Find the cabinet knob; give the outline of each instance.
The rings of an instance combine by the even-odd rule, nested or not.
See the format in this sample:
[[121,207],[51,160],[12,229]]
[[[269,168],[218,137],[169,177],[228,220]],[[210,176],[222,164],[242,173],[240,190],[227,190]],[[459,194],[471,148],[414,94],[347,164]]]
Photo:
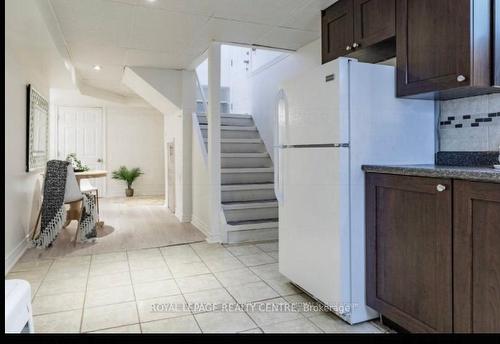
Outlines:
[[352,47],[355,48],[361,47],[360,46],[360,44],[356,43],[353,43]]
[[352,49],[352,47],[351,46],[347,46],[346,49],[346,51],[351,51]]
[[436,190],[439,192],[444,192],[446,190],[446,186],[442,185],[443,184],[439,184],[436,186]]
[[459,75],[457,78],[457,81],[460,82],[464,82],[466,79],[467,78],[463,75]]

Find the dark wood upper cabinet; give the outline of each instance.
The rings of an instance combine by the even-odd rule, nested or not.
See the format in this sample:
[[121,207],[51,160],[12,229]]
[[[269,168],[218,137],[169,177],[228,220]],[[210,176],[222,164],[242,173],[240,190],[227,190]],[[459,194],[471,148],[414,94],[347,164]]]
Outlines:
[[454,321],[455,332],[478,333],[500,333],[500,184],[459,181],[455,181],[454,186],[454,257],[453,261],[454,269]]
[[353,0],[341,0],[322,12],[322,58],[323,64],[346,54],[352,45],[354,40],[353,23]]
[[419,98],[446,99],[497,92],[500,90],[494,88],[494,75],[493,50],[494,46],[493,5],[494,1],[486,0],[398,0],[397,5],[397,95],[401,97],[412,96]]
[[363,62],[379,62],[396,56],[395,38],[396,28],[395,20],[396,0],[340,0],[322,12],[322,59],[324,64],[341,56],[348,56],[356,58]]
[[[412,332],[449,332],[453,330],[452,321],[452,201],[451,180],[378,174],[369,173],[366,177],[366,197],[367,205],[366,224],[367,304],[404,328]],[[446,189],[440,193],[437,188],[441,183]]]

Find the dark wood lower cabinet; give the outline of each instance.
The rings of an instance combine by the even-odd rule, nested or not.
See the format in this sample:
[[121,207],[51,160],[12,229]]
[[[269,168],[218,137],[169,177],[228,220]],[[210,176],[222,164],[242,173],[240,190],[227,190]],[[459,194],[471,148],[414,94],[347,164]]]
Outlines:
[[459,181],[455,181],[454,186],[454,304],[454,324],[455,332],[478,333],[493,332],[500,333],[500,184]]
[[458,332],[469,333],[500,332],[500,184],[456,180],[366,173],[367,304],[395,323],[411,332]]
[[[451,180],[443,180],[430,178],[408,177],[379,174],[368,174],[366,191],[367,203],[367,299],[368,305],[411,332],[452,332],[452,226],[451,219],[452,209]],[[436,188],[439,183],[448,189],[439,193]]]

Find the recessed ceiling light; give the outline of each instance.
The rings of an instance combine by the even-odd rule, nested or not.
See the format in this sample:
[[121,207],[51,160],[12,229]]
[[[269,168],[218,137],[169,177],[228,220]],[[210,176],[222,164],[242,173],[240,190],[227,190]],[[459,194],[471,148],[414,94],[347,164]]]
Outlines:
[[101,70],[101,66],[99,65],[94,65],[93,69],[97,71],[100,71]]
[[152,2],[156,2],[156,0],[147,0],[147,2],[154,3]]

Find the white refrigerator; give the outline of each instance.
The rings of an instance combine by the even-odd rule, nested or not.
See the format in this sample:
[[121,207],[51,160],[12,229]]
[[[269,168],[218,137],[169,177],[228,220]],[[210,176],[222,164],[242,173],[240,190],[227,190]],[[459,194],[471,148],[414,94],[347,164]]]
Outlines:
[[360,166],[364,164],[426,164],[434,162],[435,144],[435,118],[434,101],[402,99],[395,98],[395,67],[361,63],[351,59],[341,58],[320,66],[284,83],[280,92],[278,111],[278,131],[275,152],[275,184],[279,205],[279,271],[295,284],[321,302],[346,321],[353,324],[375,318],[379,314],[365,305],[365,233],[364,174]]

